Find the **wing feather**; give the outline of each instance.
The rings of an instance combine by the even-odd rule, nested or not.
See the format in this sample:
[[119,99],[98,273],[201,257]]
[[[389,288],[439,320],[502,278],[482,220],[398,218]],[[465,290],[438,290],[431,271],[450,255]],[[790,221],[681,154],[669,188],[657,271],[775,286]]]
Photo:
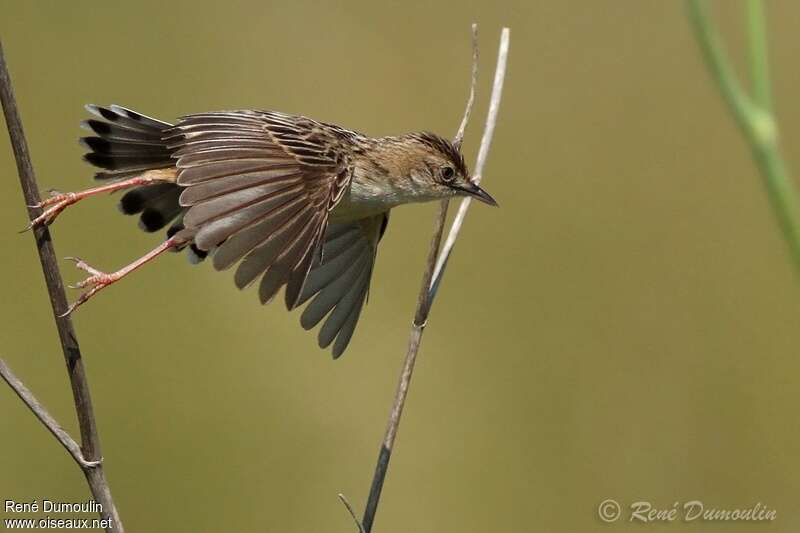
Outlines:
[[[314,253],[311,249],[319,240],[319,213],[311,221],[302,228],[273,264],[269,268],[262,278],[259,288],[259,296],[262,303],[267,303],[272,299],[283,284],[287,284],[287,297],[286,304],[288,309],[292,309],[296,302],[299,291],[296,281],[291,284],[292,276],[296,275],[298,279],[304,280],[310,268],[310,261],[306,261],[306,258],[312,258]],[[301,289],[303,281],[299,281]]]
[[214,263],[216,268],[223,269],[227,268],[247,254],[249,250],[265,240],[302,207],[303,199],[297,197],[297,186],[285,189],[253,205],[241,208],[227,216],[221,217],[203,226],[197,233],[196,242],[201,249],[208,250],[220,245],[223,249]]
[[242,137],[231,139],[228,133],[225,135],[206,135],[181,145],[173,154],[176,157],[192,154],[203,153],[230,148],[260,148],[266,151],[273,152],[275,148],[273,144],[258,137]]
[[[303,197],[297,197],[271,211],[259,221],[244,228],[225,240],[214,255],[213,264],[219,271],[230,267],[256,248],[270,240],[278,237],[288,224],[294,220],[298,213],[310,210],[309,206],[304,206]],[[289,226],[289,230],[295,226]]]
[[358,301],[351,311],[336,337],[332,353],[334,359],[338,359],[344,352],[349,344],[360,316],[361,311],[366,300],[365,294]]
[[252,187],[268,184],[295,183],[302,177],[300,173],[288,174],[282,169],[272,169],[259,172],[254,172],[231,177],[225,180],[214,180],[203,182],[197,185],[184,189],[181,195],[181,201],[183,205],[194,205],[220,196]]
[[310,276],[303,291],[298,304],[304,303],[312,296],[327,286],[334,280],[341,276],[349,265],[350,265],[365,252],[366,245],[359,235],[354,234],[355,239],[350,240],[347,247],[334,254],[328,252],[327,241],[323,251],[324,264],[314,268],[314,275]]
[[[304,329],[311,329],[317,325],[334,307],[342,298],[367,265],[367,260],[364,256],[360,256],[358,260],[349,265],[341,275],[322,289],[305,309],[301,315],[301,324]],[[314,270],[310,274],[314,276]]]
[[183,219],[186,231],[194,236],[194,243],[199,250],[212,253],[214,267],[219,270],[238,264],[234,277],[237,287],[244,288],[260,278],[259,296],[262,303],[270,301],[284,284],[286,305],[290,309],[313,298],[301,316],[301,324],[308,329],[328,317],[320,331],[320,345],[327,346],[334,342],[334,356],[340,355],[352,336],[367,294],[383,215],[349,223],[328,224],[329,216],[350,184],[352,169],[349,157],[358,134],[302,117],[273,112],[231,111],[186,116],[164,133],[164,141],[177,159],[177,183],[183,187],[179,203],[188,209]]
[[353,334],[368,294],[378,243],[388,220],[388,213],[370,217],[348,224],[332,224],[325,237],[321,262],[316,262],[308,275],[297,302],[298,306],[311,299],[301,315],[301,325],[306,329],[311,329],[327,317],[318,335],[319,345],[324,348],[333,343],[332,354],[337,359],[345,350]]
[[[238,267],[235,276],[236,287],[244,288],[265,272],[279,257],[283,251],[292,241],[308,224],[312,219],[313,213],[310,207],[306,206],[286,217],[270,219],[265,221],[276,226],[266,238],[262,237],[263,232],[258,229],[240,233],[242,237],[233,242],[223,244],[219,252],[226,253],[230,246],[236,256],[247,254]],[[249,243],[257,240],[261,241],[254,247]]]
[[297,171],[298,165],[289,161],[284,157],[276,157],[271,159],[237,159],[209,162],[204,164],[194,165],[184,168],[181,163],[181,158],[178,163],[179,172],[178,177],[178,185],[188,186],[205,181],[239,175],[246,173],[261,171],[268,169],[285,169],[288,173]]
[[360,274],[342,296],[326,320],[319,332],[318,337],[320,347],[325,348],[335,339],[348,317],[365,295],[371,274],[371,265],[366,264],[362,269]]
[[[236,190],[201,201],[195,204],[183,204],[192,206],[185,219],[185,225],[199,228],[204,224],[226,215],[235,218],[242,217],[243,213],[239,211],[277,195],[284,195],[288,194],[293,197],[302,194],[303,185],[298,177],[289,177],[278,181],[271,181],[251,187]],[[261,212],[253,211],[253,217],[257,217]]]

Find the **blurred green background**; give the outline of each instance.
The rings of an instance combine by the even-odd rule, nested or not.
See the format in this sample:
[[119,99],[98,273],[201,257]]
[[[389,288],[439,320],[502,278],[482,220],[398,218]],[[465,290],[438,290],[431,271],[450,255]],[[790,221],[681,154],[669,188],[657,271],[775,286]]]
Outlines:
[[[800,288],[750,155],[702,65],[681,2],[351,2],[30,2],[5,0],[0,27],[41,189],[79,190],[92,182],[76,141],[85,103],[118,103],[166,120],[191,112],[252,107],[300,113],[377,135],[427,129],[452,135],[465,101],[470,60],[469,23],[478,21],[481,34],[481,77],[476,111],[464,148],[474,162],[502,24],[512,28],[506,92],[484,183],[502,207],[473,206],[433,310],[375,526],[381,532],[584,531],[632,530],[641,524],[602,524],[596,513],[602,499],[647,500],[662,508],[697,498],[714,507],[747,508],[759,501],[779,512],[773,524],[672,524],[671,529],[711,532],[762,528],[788,532],[800,529],[798,437]],[[238,293],[230,276],[170,254],[82,307],[74,318],[86,359],[110,483],[128,531],[354,531],[354,525],[335,495],[342,491],[359,510],[363,507],[406,343],[435,208],[429,205],[396,209],[380,252],[368,306],[347,354],[335,363],[279,304],[261,308],[254,292]],[[16,233],[27,221],[7,137],[0,134],[0,275],[5,303],[0,308],[0,354],[62,423],[76,434],[71,396],[32,239]],[[8,388],[0,388],[0,499],[84,500],[89,494],[78,468]],[[100,197],[65,213],[52,229],[58,256],[76,255],[109,270],[125,264],[159,242],[116,211],[116,199]],[[789,167],[800,170],[800,74],[796,60],[800,3],[772,2],[767,6],[776,105]],[[743,57],[740,2],[718,2],[715,12],[737,58]],[[68,283],[84,278],[66,261],[62,271]]]

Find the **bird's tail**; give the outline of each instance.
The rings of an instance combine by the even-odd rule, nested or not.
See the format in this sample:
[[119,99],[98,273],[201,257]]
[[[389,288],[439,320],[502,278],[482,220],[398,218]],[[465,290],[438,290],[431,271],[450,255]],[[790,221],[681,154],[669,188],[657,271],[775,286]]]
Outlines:
[[[107,107],[89,105],[85,108],[98,118],[82,121],[82,126],[95,134],[81,139],[81,144],[91,151],[84,155],[85,160],[100,169],[95,175],[95,179],[102,181],[113,181],[130,178],[150,170],[174,167],[175,163],[170,149],[162,138],[164,130],[172,125],[115,105]],[[180,188],[174,183],[157,183],[134,188],[124,194],[120,200],[119,207],[124,214],[132,215],[140,214],[139,227],[146,231],[154,232],[174,221],[168,232],[173,234],[181,229],[184,209],[179,204]]]

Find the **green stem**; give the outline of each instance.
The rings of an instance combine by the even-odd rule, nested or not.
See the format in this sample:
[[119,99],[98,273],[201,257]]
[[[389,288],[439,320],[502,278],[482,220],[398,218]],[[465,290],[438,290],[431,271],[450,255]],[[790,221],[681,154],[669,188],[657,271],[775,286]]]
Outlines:
[[689,16],[706,63],[720,90],[723,98],[730,107],[734,117],[741,128],[749,136],[748,125],[751,115],[755,112],[755,108],[739,85],[728,60],[724,47],[718,34],[712,24],[707,13],[706,2],[702,0],[688,0]]
[[762,109],[771,113],[772,109],[767,46],[765,17],[762,0],[746,0],[746,13],[748,24],[749,57],[754,100]]
[[777,126],[771,108],[766,50],[766,36],[762,6],[760,0],[748,0],[750,60],[754,88],[755,100],[751,100],[741,88],[731,67],[721,40],[708,15],[706,2],[702,0],[688,0],[689,18],[707,65],[735,119],[751,147],[754,159],[763,177],[768,196],[797,268],[800,274],[800,203],[797,190],[787,171],[779,151]]

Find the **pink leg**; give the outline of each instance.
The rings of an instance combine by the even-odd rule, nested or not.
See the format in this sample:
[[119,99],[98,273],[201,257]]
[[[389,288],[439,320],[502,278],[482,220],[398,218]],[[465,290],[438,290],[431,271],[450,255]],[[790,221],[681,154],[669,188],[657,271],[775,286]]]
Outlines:
[[67,258],[76,262],[76,267],[87,272],[92,275],[81,282],[74,285],[70,285],[70,288],[82,288],[86,289],[62,316],[69,315],[76,309],[105,287],[116,282],[135,270],[157,257],[169,249],[185,244],[186,240],[178,239],[174,237],[165,241],[154,249],[135,261],[115,272],[108,274],[97,270],[78,258]]
[[153,170],[146,172],[140,176],[77,192],[57,193],[31,207],[46,208],[41,215],[33,219],[26,228],[27,230],[42,224],[50,225],[65,208],[85,198],[96,195],[153,183],[174,181],[174,171],[166,170]]

